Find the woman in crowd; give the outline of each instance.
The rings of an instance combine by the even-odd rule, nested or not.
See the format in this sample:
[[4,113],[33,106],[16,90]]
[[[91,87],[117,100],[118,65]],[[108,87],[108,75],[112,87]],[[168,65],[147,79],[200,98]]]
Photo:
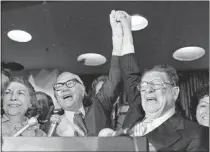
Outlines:
[[196,93],[197,97],[198,105],[197,104],[196,114],[196,118],[199,124],[204,126],[209,127],[209,85],[207,85],[209,84],[205,85]]
[[[14,77],[9,82],[3,94],[3,108],[5,113],[2,118],[2,136],[12,136],[24,126],[27,124],[28,118],[26,114],[28,110],[33,109],[34,109],[36,100],[36,98],[34,90],[30,83],[22,78]],[[45,136],[46,134],[40,129],[39,128],[39,124],[37,124],[37,125],[30,127],[21,134],[20,136]]]
[[36,104],[36,108],[41,110],[42,111],[40,119],[44,122],[40,125],[40,129],[41,129],[46,133],[47,133],[49,128],[50,122],[50,118],[54,109],[54,105],[51,97],[45,93],[40,91],[35,93],[37,100]]

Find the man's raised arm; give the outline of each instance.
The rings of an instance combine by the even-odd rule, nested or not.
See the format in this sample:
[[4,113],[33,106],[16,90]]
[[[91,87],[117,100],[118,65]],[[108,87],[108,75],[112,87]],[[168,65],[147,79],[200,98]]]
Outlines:
[[127,97],[127,98],[129,105],[129,110],[125,118],[123,125],[123,127],[129,127],[131,123],[131,122],[138,121],[134,118],[139,118],[143,119],[144,117],[144,112],[141,103],[140,91],[137,88],[137,86],[140,81],[140,71],[139,67],[138,62],[135,56],[135,52],[133,42],[133,38],[131,28],[131,17],[127,13],[123,11],[119,11],[119,13],[123,14],[124,17],[120,18],[120,21],[122,25],[123,31],[123,35],[122,56],[120,59],[120,66],[122,71],[121,71],[124,87],[124,91]]
[[116,100],[120,92],[120,88],[119,88],[121,81],[121,71],[119,65],[119,56],[121,56],[122,46],[122,28],[120,22],[117,22],[116,19],[117,18],[115,11],[113,10],[110,15],[110,23],[112,30],[112,38],[113,48],[111,62],[109,74],[108,79],[103,85],[99,93],[96,95],[97,97],[101,102],[106,111],[111,111],[114,103]]

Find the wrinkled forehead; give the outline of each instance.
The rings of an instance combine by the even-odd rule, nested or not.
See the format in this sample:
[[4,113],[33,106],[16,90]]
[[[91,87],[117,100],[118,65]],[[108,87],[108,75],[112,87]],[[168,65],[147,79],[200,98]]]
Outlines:
[[57,77],[56,83],[59,83],[62,82],[60,83],[65,82],[67,81],[78,77],[78,76],[72,73],[68,72],[65,72],[61,74]]
[[167,74],[163,72],[155,71],[149,71],[145,73],[142,78],[141,81],[144,81],[149,82],[153,80],[157,80],[169,82],[169,79]]
[[209,104],[209,95],[205,95],[204,97],[199,100],[199,104],[206,104],[204,103]]
[[26,90],[27,92],[28,88],[26,86],[18,82],[11,82],[7,87],[7,89],[14,90]]

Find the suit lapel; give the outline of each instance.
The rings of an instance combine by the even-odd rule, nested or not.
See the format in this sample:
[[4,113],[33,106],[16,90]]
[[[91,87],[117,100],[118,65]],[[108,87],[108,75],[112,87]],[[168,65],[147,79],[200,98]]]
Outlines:
[[139,121],[143,120],[143,119],[145,115],[145,114],[140,104],[137,104],[133,106],[129,108],[129,109],[123,122],[123,126],[121,127],[126,128],[131,128]]
[[182,117],[178,114],[175,114],[160,126],[158,127],[154,130],[148,134],[146,136],[151,144],[157,149],[160,149],[168,147],[177,141],[181,138],[181,136],[178,132],[178,130],[180,130],[184,129],[184,121]]

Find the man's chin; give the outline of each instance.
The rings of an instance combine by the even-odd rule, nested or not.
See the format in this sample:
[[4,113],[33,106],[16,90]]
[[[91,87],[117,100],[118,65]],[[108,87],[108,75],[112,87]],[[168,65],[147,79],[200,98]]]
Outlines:
[[151,107],[146,108],[145,112],[146,111],[150,113],[157,113],[160,109],[161,108],[156,108],[153,106],[154,107],[149,106]]
[[69,111],[76,111],[80,109],[81,107],[81,106],[73,104],[74,105],[69,105],[62,109]]

